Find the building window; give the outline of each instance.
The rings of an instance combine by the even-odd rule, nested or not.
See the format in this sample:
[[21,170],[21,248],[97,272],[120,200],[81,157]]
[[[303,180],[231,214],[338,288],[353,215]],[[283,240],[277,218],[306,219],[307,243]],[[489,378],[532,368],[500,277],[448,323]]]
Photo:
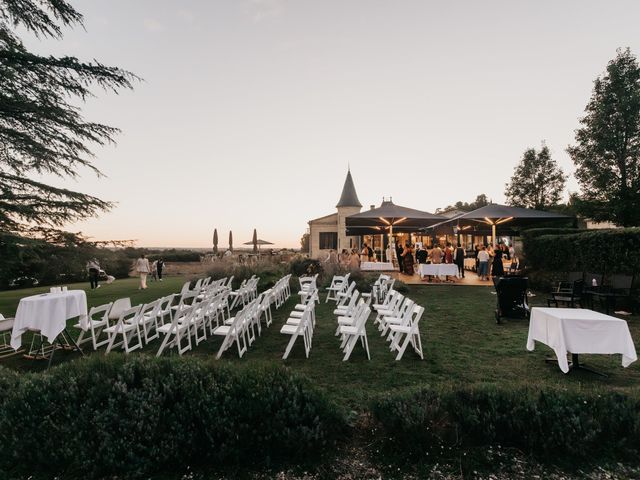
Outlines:
[[329,249],[337,249],[337,243],[338,237],[337,232],[319,232],[319,243],[320,249],[324,250]]

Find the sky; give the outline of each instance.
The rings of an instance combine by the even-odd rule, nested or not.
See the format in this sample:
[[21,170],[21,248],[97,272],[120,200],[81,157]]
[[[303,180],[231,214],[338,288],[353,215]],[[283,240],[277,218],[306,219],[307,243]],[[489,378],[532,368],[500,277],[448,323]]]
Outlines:
[[[99,92],[82,107],[87,119],[120,127],[117,144],[95,149],[95,165],[106,175],[100,179],[86,170],[75,180],[53,178],[48,181],[116,202],[113,211],[64,227],[97,240],[134,239],[138,246],[208,247],[215,227],[224,247],[230,229],[236,245],[251,240],[254,227],[260,237],[282,247],[298,247],[309,220],[334,212],[349,165],[364,209],[390,196],[396,204],[429,211],[484,194],[495,202],[504,203],[504,189],[525,149],[546,142],[559,165],[570,175],[574,168],[565,148],[572,143],[595,80],[622,46],[640,56],[640,3],[636,0],[436,1],[378,0],[70,0],[85,17],[85,28],[66,29],[63,41],[23,37],[28,46],[39,53],[71,55],[127,69],[145,80],[118,95]],[[567,191],[580,190],[572,176]]]

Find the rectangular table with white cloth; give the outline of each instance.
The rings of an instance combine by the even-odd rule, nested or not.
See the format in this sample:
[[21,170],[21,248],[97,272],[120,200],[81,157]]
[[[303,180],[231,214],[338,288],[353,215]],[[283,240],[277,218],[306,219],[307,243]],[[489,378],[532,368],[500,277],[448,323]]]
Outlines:
[[361,262],[360,267],[361,271],[393,271],[394,269],[392,262]]
[[[20,300],[16,313],[11,338],[11,347],[17,350],[22,346],[22,335],[27,331],[39,331],[53,345],[59,335],[64,334],[67,320],[78,316],[81,327],[86,330],[89,326],[87,315],[87,304],[86,293],[82,290],[71,290],[57,293],[48,293],[26,297]],[[75,344],[69,335],[66,335],[71,342]]]
[[426,276],[453,276],[460,277],[460,276],[457,264],[446,264],[420,264],[418,268],[418,272],[421,278],[423,278]]
[[622,354],[622,366],[626,367],[637,360],[636,350],[626,321],[587,309],[557,308],[549,308],[533,307],[531,312],[527,345],[527,349],[533,351],[536,341],[546,344],[554,350],[559,367],[564,373],[568,373],[570,369],[567,357],[568,352],[572,353],[573,359],[572,368],[581,368],[578,359],[578,354]]

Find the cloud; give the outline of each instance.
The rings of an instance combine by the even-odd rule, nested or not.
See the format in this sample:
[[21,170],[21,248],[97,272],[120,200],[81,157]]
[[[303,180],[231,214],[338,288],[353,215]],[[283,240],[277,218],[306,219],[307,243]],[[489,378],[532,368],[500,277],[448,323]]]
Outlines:
[[245,7],[248,14],[255,23],[258,23],[264,20],[272,18],[276,18],[282,15],[285,9],[286,0],[247,0],[246,7]]
[[149,32],[159,32],[164,30],[164,25],[157,20],[158,19],[150,18],[145,18],[143,21],[143,25],[145,30]]

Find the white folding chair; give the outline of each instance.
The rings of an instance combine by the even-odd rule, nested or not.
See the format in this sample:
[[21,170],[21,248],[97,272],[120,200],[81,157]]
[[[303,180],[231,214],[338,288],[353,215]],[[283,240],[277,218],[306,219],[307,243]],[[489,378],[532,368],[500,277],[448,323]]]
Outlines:
[[339,332],[342,338],[341,347],[345,354],[343,361],[348,360],[357,341],[360,340],[364,347],[367,354],[367,357],[370,361],[370,355],[366,331],[366,322],[372,310],[367,305],[365,307],[359,310],[354,325],[341,325],[339,328]]
[[0,336],[2,340],[0,344],[0,358],[2,358],[14,355],[17,353],[10,345],[10,339],[13,328],[14,322],[14,318],[6,318],[0,313]]
[[99,340],[100,336],[109,325],[109,321],[108,316],[112,306],[113,302],[110,303],[91,308],[88,314],[88,327],[85,331],[79,322],[73,326],[81,330],[76,342],[79,346],[91,340],[94,352],[99,347],[109,343],[109,339],[108,335],[103,340]]
[[424,311],[424,307],[415,304],[409,319],[408,324],[394,325],[389,325],[391,340],[390,351],[397,351],[396,361],[401,359],[409,343],[413,346],[415,352],[419,355],[421,359],[424,359],[419,328],[419,323]]
[[330,286],[326,288],[327,292],[325,303],[328,303],[329,300],[336,301],[338,300],[337,293],[343,291],[348,287],[349,281],[350,273],[345,274],[344,276],[334,275]]
[[190,330],[192,317],[196,311],[195,306],[186,306],[186,307],[173,313],[173,317],[171,323],[164,324],[158,327],[158,333],[165,335],[156,356],[159,357],[166,348],[171,348],[175,346],[179,355],[181,355],[192,348]]
[[154,339],[159,338],[159,334],[157,330],[159,325],[159,316],[160,318],[163,297],[152,302],[142,305],[141,314],[136,318],[142,330],[145,345]]
[[243,329],[243,317],[244,311],[240,311],[229,324],[222,325],[216,328],[213,333],[215,335],[224,336],[222,344],[217,352],[216,359],[220,359],[222,354],[234,343],[236,343],[239,357],[241,358],[247,350],[247,344],[245,335]]
[[290,318],[281,328],[280,333],[288,335],[291,337],[284,352],[283,359],[287,359],[298,337],[302,336],[304,344],[306,358],[309,357],[311,346],[311,323],[311,313],[315,306],[315,301],[311,301],[309,305],[306,308],[301,318]]
[[[137,318],[140,314],[142,305],[138,305],[122,312],[116,324],[105,328],[103,331],[109,335],[109,342],[105,354],[108,354],[113,348],[121,346],[127,354],[143,346],[140,333],[139,323]],[[120,334],[122,336],[122,340],[116,344],[115,341]]]

